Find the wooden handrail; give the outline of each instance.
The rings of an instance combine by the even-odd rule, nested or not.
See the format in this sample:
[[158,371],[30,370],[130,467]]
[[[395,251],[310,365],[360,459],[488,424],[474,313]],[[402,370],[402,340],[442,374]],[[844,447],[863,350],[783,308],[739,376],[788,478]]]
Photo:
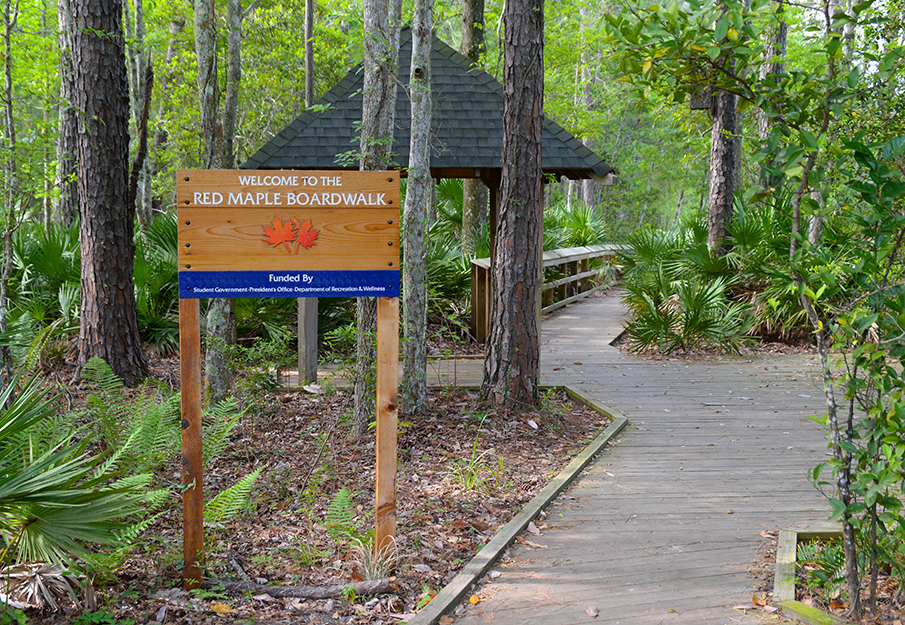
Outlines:
[[[556,249],[544,252],[543,257],[544,283],[542,289],[542,315],[590,295],[609,284],[601,284],[599,280],[599,270],[590,269],[590,261],[597,259],[605,259],[611,263],[623,246],[611,244]],[[485,343],[489,333],[491,294],[491,283],[490,276],[491,258],[472,259],[472,332],[477,342]]]

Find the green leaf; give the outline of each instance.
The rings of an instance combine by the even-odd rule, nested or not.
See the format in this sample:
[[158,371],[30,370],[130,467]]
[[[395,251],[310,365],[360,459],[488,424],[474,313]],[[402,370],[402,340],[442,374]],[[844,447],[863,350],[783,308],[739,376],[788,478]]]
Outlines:
[[890,181],[883,185],[882,189],[882,193],[885,198],[889,198],[896,199],[905,193],[905,182],[897,181]]
[[883,146],[881,158],[884,160],[888,160],[900,157],[905,153],[905,135],[891,139]]
[[679,8],[678,1],[673,1],[668,8],[668,12],[673,18],[677,18],[679,13]]
[[860,81],[860,70],[856,65],[849,73],[847,77],[847,82],[849,89],[855,89]]
[[818,142],[814,135],[806,130],[802,129],[799,132],[799,136],[801,140],[809,149],[814,150],[818,148]]
[[783,172],[787,177],[792,178],[796,177],[802,174],[804,169],[803,166],[798,166],[787,169]]
[[714,34],[714,38],[716,42],[722,41],[726,37],[729,27],[729,21],[727,16],[723,16],[717,23],[715,27]]

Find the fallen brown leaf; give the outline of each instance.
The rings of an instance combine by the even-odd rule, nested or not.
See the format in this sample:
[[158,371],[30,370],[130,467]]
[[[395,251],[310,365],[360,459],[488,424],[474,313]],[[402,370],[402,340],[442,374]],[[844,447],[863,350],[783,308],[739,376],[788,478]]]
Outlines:
[[599,610],[600,609],[595,606],[590,606],[586,609],[586,613],[590,616],[594,618],[596,618],[599,614]]

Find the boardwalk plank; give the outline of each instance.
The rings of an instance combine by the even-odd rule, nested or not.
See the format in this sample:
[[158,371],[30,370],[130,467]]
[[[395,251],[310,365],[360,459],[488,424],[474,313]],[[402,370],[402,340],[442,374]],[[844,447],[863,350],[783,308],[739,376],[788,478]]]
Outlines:
[[565,625],[591,622],[584,608],[595,604],[601,612],[593,622],[646,625],[658,623],[719,625],[758,622],[730,606],[750,602],[757,582],[746,572],[757,564],[765,543],[763,529],[824,524],[829,512],[825,499],[807,482],[807,469],[827,458],[825,433],[808,415],[822,413],[819,371],[813,356],[737,357],[651,360],[619,352],[607,344],[618,334],[622,308],[613,296],[586,300],[543,322],[542,383],[566,383],[630,418],[631,425],[620,435],[620,443],[603,454],[563,498],[549,507],[542,535],[529,538],[545,548],[532,550],[519,544],[511,548],[512,560],[497,565],[503,576],[482,590],[488,599],[468,608],[455,621],[462,625],[492,622],[496,625]]

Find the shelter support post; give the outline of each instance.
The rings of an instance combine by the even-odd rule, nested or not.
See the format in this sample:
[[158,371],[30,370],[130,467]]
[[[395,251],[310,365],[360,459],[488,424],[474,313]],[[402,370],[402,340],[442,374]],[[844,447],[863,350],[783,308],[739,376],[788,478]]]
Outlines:
[[299,386],[304,380],[313,385],[317,383],[317,369],[318,355],[317,348],[318,326],[318,298],[298,298],[298,319],[297,323],[298,331],[298,380]]

